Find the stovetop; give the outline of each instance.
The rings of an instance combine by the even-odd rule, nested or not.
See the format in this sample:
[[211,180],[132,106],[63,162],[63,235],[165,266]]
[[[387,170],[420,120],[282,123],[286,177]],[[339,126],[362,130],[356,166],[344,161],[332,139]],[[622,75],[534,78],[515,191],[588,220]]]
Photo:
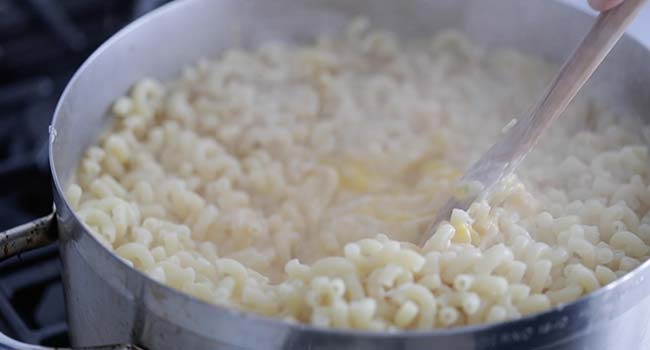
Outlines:
[[[166,2],[166,0],[0,0],[0,232],[51,212],[52,202],[47,153],[48,127],[55,104],[65,84],[74,71],[93,50],[112,34],[132,20]],[[60,265],[55,244],[0,262],[0,332],[28,343],[55,346],[69,346],[60,273]]]

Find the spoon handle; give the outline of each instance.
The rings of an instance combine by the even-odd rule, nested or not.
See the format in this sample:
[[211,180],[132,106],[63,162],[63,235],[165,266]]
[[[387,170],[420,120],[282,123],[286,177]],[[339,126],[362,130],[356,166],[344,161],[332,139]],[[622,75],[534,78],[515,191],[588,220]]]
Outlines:
[[420,246],[432,236],[439,222],[448,218],[454,208],[465,209],[478,198],[485,196],[492,187],[516,168],[535,145],[542,134],[564,110],[617,42],[629,24],[647,0],[625,0],[621,5],[600,14],[590,30],[574,52],[563,65],[555,78],[550,84],[543,96],[534,107],[526,119],[519,121],[502,137],[476,162],[469,168],[461,179],[462,183],[481,184],[482,191],[459,198],[452,197],[437,213],[436,218],[420,238]]

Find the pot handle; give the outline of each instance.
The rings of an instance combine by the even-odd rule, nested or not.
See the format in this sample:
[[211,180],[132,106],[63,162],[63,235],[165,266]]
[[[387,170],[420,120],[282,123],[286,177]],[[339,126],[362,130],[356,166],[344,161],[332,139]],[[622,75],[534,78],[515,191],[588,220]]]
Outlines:
[[[0,261],[11,257],[46,245],[56,241],[58,239],[56,213],[53,213],[35,220],[0,233]],[[37,345],[26,344],[15,340],[5,335],[0,332],[0,349],[21,350],[67,350],[62,348],[54,348]],[[110,345],[106,346],[83,348],[74,348],[70,350],[143,350],[135,345]]]
[[35,220],[0,233],[0,260],[6,259],[20,253],[26,252],[30,250],[44,246],[57,240],[57,233],[55,212]]

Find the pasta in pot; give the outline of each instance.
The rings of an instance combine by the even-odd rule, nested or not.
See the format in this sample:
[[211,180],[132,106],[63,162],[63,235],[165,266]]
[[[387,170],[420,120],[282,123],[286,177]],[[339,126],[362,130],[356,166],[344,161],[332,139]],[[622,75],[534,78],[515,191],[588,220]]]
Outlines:
[[569,302],[612,281],[643,263],[650,255],[650,158],[638,129],[624,125],[608,110],[585,98],[577,100],[520,169],[486,200],[474,202],[467,211],[455,210],[421,249],[411,243],[429,224],[444,192],[453,189],[463,170],[524,112],[546,83],[554,67],[515,51],[487,51],[468,42],[462,34],[442,31],[430,40],[403,42],[390,33],[370,30],[366,21],[358,19],[337,35],[320,37],[315,45],[295,47],[271,43],[251,51],[232,49],[215,59],[204,59],[185,69],[179,79],[163,83],[145,78],[112,105],[115,123],[85,155],[67,192],[68,202],[99,241],[131,265],[156,280],[205,301],[294,322],[329,327],[375,330],[428,329],[507,320]]

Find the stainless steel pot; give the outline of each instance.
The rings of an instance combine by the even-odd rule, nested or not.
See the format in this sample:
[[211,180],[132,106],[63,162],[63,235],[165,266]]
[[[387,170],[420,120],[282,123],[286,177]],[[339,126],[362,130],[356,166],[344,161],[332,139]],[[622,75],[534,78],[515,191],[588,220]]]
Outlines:
[[[591,17],[564,5],[546,0],[507,0],[495,1],[473,0],[319,0],[187,0],[170,4],[133,23],[110,39],[87,60],[70,82],[59,102],[50,131],[50,157],[56,210],[54,215],[0,234],[0,258],[41,245],[58,237],[64,269],[63,278],[72,343],[78,346],[132,343],[151,349],[515,349],[637,349],[650,343],[650,261],[613,283],[570,304],[514,321],[446,330],[381,333],[320,329],[305,325],[293,325],[204,303],[160,284],[131,268],[102,246],[72,212],[62,192],[85,148],[94,143],[99,132],[109,120],[106,111],[111,102],[126,91],[139,77],[151,76],[161,79],[171,78],[184,66],[205,55],[214,55],[233,45],[253,46],[267,40],[306,41],[320,33],[331,32],[357,15],[367,15],[374,24],[407,37],[428,35],[437,30],[450,27],[462,30],[475,41],[492,47],[509,46],[559,63],[568,54],[593,21]],[[650,118],[650,50],[626,36],[620,42],[589,84],[588,90],[607,101],[612,108]],[[37,349],[0,336],[0,343],[20,349]]]

